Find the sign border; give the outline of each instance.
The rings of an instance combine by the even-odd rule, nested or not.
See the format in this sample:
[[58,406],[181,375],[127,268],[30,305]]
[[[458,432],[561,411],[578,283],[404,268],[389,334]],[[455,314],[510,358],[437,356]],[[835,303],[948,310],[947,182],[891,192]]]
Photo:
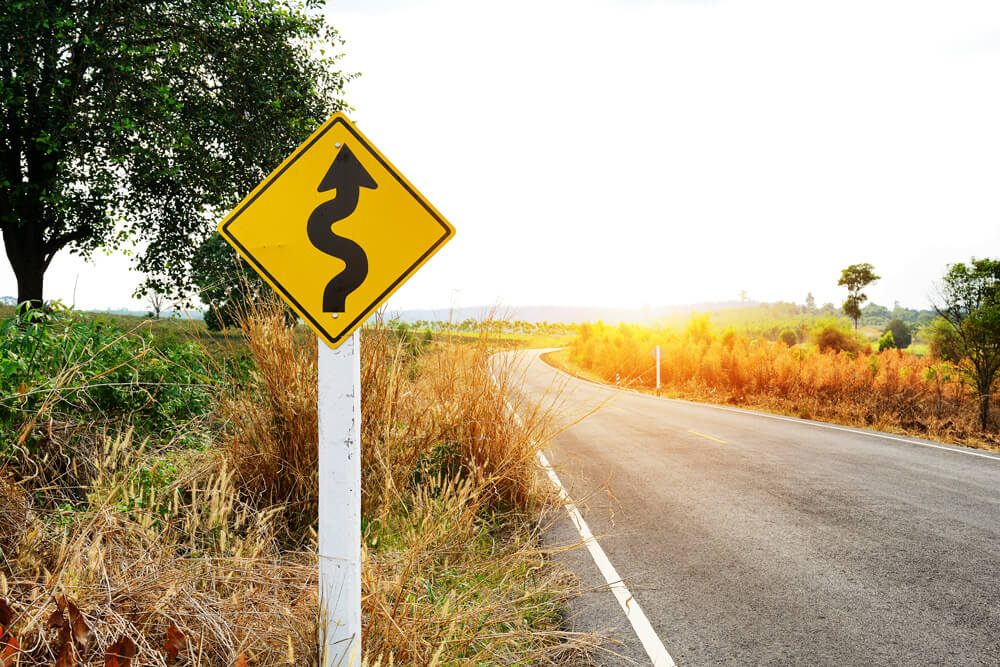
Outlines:
[[[218,231],[261,275],[267,282],[281,294],[289,305],[321,335],[331,347],[337,347],[344,339],[355,331],[362,322],[390,296],[446,242],[455,235],[455,229],[444,218],[349,120],[343,112],[338,112],[329,119],[240,203],[217,227]],[[298,301],[243,245],[229,230],[229,226],[267,190],[297,159],[303,155],[321,138],[338,123],[342,124],[364,148],[378,160],[382,165],[424,208],[445,231],[440,238],[378,296],[372,303],[344,328],[338,336],[334,337],[301,306]]]

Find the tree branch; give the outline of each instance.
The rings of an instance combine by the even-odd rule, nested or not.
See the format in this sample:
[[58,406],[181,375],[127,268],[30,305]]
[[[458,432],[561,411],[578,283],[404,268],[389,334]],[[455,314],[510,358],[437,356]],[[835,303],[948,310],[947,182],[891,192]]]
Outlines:
[[43,248],[44,255],[43,260],[43,266],[47,268],[53,257],[58,251],[71,243],[83,240],[91,236],[94,231],[90,226],[84,226],[72,231],[57,235],[45,242]]

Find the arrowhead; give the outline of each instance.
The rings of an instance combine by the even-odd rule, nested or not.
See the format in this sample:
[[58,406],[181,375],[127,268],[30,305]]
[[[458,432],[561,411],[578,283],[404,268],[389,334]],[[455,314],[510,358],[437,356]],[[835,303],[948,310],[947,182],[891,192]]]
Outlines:
[[343,188],[352,186],[376,189],[378,185],[361,164],[346,144],[340,150],[320,184],[317,192],[323,192],[333,189]]

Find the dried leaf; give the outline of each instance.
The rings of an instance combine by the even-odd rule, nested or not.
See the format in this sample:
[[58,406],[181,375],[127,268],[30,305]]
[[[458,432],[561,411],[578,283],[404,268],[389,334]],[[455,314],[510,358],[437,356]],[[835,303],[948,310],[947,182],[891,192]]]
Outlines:
[[47,629],[57,628],[55,629],[62,628],[66,624],[65,619],[61,611],[57,609],[57,610],[52,613],[49,618],[46,625]]
[[132,661],[135,657],[137,653],[137,648],[135,643],[127,636],[123,636],[105,651],[105,667],[130,667]]
[[49,629],[53,628],[60,629],[66,625],[66,620],[63,611],[66,606],[66,600],[65,596],[61,596],[57,601],[57,608],[50,616],[46,625]]
[[85,650],[91,636],[91,630],[82,614],[74,603],[70,601],[67,605],[69,610],[69,614],[73,640],[81,655],[85,653]]
[[62,650],[55,664],[55,667],[75,667],[77,664],[74,654],[72,643],[67,641],[64,645]]
[[167,640],[162,650],[167,654],[169,661],[176,661],[178,653],[186,647],[186,638],[177,628],[172,621],[167,630]]
[[27,384],[22,382],[19,386],[17,392],[19,394],[24,394],[28,392],[29,388]]
[[247,667],[247,659],[245,654],[240,654],[235,662],[234,667]]
[[9,628],[13,621],[15,614],[9,605],[7,600],[3,598],[0,598],[0,635],[3,631],[2,628]]
[[71,630],[69,624],[65,623],[59,631],[57,635],[57,641],[55,645],[59,647],[64,647],[69,644],[71,644]]
[[17,664],[20,651],[19,639],[12,635],[0,642],[0,667],[13,667]]

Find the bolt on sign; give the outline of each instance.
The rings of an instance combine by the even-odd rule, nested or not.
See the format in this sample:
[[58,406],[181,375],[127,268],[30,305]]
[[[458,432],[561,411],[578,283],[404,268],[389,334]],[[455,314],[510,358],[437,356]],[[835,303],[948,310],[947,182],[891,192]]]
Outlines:
[[218,231],[330,347],[337,347],[454,235],[454,229],[442,216],[342,113],[330,118],[259,185],[218,225]]

